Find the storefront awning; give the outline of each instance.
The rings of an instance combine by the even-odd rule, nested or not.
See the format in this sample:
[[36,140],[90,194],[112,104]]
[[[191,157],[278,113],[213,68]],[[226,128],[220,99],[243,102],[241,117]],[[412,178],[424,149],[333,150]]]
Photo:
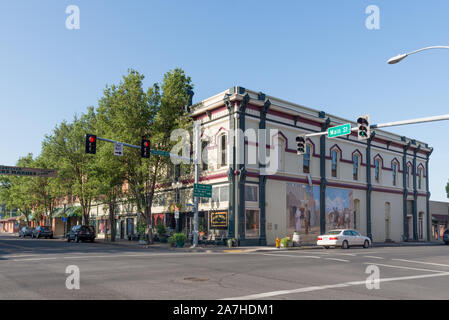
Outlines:
[[59,218],[66,217],[66,214],[64,212],[64,208],[58,208],[53,211],[52,216],[54,218]]
[[75,207],[66,208],[66,216],[69,217],[82,217],[82,208],[79,206]]

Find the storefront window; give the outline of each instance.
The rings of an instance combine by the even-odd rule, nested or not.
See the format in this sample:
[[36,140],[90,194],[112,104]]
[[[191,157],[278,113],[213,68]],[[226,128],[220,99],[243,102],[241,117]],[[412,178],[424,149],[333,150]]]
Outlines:
[[223,186],[221,187],[220,188],[220,201],[224,202],[225,201],[229,201],[229,186]]
[[245,234],[247,238],[252,238],[259,237],[259,210],[250,209],[246,209],[246,224],[245,222],[246,229]]
[[246,201],[250,201],[257,202],[258,200],[258,187],[256,186],[246,185],[245,188],[245,199]]

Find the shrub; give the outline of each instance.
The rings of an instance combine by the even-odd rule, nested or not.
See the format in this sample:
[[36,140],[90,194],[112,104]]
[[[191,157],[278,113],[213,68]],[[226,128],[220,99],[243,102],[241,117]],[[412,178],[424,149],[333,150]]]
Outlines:
[[158,235],[164,235],[168,232],[167,231],[165,227],[162,223],[158,223],[160,224],[157,224],[156,229]]
[[187,238],[185,234],[183,233],[174,233],[172,238],[173,238],[174,243],[175,242],[184,242],[184,244],[187,240]]
[[282,238],[281,241],[281,246],[284,247],[288,247],[291,242],[291,238],[289,237],[284,237],[286,238]]

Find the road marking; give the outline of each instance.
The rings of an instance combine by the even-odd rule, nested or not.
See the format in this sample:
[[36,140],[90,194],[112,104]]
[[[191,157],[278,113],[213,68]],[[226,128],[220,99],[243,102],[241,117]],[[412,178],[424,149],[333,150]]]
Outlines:
[[383,259],[385,258],[374,256],[364,256],[366,258],[379,259]]
[[[393,265],[379,264],[375,263],[377,264],[374,265],[379,266],[395,268],[410,270],[422,271],[431,272],[441,273],[441,271],[439,270],[435,270],[425,269],[409,267]],[[368,265],[372,265],[372,262],[366,262],[362,264]]]
[[393,259],[391,260],[406,262],[421,264],[433,265],[438,266],[449,267],[449,265],[447,264],[442,264],[429,262],[425,262],[413,260],[399,259]]
[[[243,296],[220,299],[221,300],[251,300],[284,295],[295,293],[302,293],[315,291],[328,289],[332,289],[366,284],[366,280],[361,281],[354,281],[331,285],[317,286],[308,287],[290,290],[282,290],[262,293]],[[449,272],[443,272],[439,273],[429,274],[423,275],[411,276],[388,278],[383,278],[379,279],[379,282],[386,282],[401,281],[419,279],[445,276],[449,276]]]
[[[258,255],[273,256],[282,256],[286,257],[301,258],[306,258],[319,259],[322,257],[317,256],[313,256],[299,255],[295,255],[279,254],[273,253],[275,254],[261,253],[254,253],[254,254]],[[248,254],[252,254],[253,253],[248,253]]]
[[54,260],[58,258],[54,257],[48,257],[46,258],[34,258],[18,259],[14,259],[10,261],[31,261],[48,260]]
[[348,260],[334,258],[325,258],[323,259],[336,261],[345,262],[351,262]]
[[356,256],[356,254],[344,253],[343,253],[339,255],[352,256]]

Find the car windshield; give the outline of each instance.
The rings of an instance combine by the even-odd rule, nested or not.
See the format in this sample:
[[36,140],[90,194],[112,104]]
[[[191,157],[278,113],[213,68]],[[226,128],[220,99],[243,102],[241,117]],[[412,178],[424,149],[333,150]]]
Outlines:
[[40,229],[44,231],[48,231],[49,229],[49,227],[44,226],[40,228]]
[[329,231],[325,234],[328,235],[337,235],[341,233],[341,230],[332,230],[330,231]]
[[445,231],[444,234],[445,235],[449,235],[449,229]]

